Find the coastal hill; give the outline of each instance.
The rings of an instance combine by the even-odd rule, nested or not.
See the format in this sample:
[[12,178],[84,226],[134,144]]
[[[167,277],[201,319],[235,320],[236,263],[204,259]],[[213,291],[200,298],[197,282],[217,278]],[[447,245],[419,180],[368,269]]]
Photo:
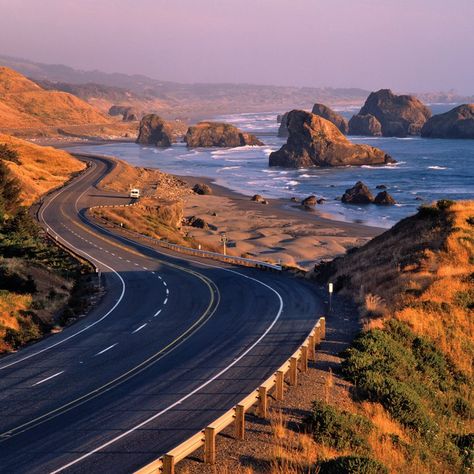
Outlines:
[[112,105],[124,105],[131,106],[141,114],[148,113],[157,113],[165,118],[200,119],[215,115],[240,112],[289,110],[296,107],[306,107],[316,101],[333,105],[361,105],[370,91],[356,88],[294,87],[246,84],[215,84],[193,83],[189,84],[158,80],[142,75],[135,75],[78,70],[62,65],[51,65],[0,55],[0,64],[15,69],[49,90],[62,90],[76,95],[106,113]]
[[[62,185],[75,173],[85,168],[84,164],[65,152],[49,147],[42,147],[10,136],[0,135],[0,353],[13,350],[48,333],[54,328],[63,325],[90,305],[87,301],[95,292],[91,286],[90,273],[92,269],[75,260],[67,253],[49,242],[31,217],[26,207],[48,191]],[[20,90],[23,85],[19,81],[15,86]]]
[[85,169],[85,164],[66,152],[52,147],[47,147],[41,146],[7,135],[0,134],[0,145],[5,146],[19,156],[18,160],[12,161],[4,161],[13,177],[18,180],[21,190],[20,196],[22,205],[30,205],[42,195],[66,182],[73,174]]
[[87,103],[73,95],[64,92],[54,91],[47,91],[14,70],[4,67],[0,67],[0,122],[3,129],[15,129],[52,126],[79,125],[102,123],[106,124],[111,122],[111,118],[106,116]]
[[[315,439],[327,440],[326,445],[341,451],[340,430],[323,433],[316,421],[326,416],[326,424],[333,418],[345,423],[363,414],[367,429],[358,431],[359,443],[348,443],[350,455],[372,455],[392,472],[411,472],[414,465],[417,472],[468,472],[473,458],[472,407],[474,342],[472,330],[472,313],[474,309],[474,201],[444,201],[421,207],[418,214],[405,219],[365,245],[327,263],[316,266],[313,277],[322,283],[333,282],[335,290],[356,300],[361,305],[364,330],[344,353],[341,368],[335,384],[350,382],[353,386],[346,389],[353,400],[350,411],[343,411],[332,403],[318,403],[309,417]],[[355,430],[348,425],[343,430],[349,430],[348,437]],[[375,434],[375,428],[383,433],[378,440]],[[382,413],[387,421],[380,425]],[[369,412],[363,408],[370,405]]]

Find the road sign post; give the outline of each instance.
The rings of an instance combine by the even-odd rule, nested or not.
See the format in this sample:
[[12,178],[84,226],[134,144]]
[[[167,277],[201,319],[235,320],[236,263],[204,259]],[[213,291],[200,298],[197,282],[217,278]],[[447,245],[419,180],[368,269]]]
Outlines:
[[221,238],[220,240],[223,245],[223,254],[226,255],[227,253],[227,244],[228,240],[227,236],[225,232],[221,233]]

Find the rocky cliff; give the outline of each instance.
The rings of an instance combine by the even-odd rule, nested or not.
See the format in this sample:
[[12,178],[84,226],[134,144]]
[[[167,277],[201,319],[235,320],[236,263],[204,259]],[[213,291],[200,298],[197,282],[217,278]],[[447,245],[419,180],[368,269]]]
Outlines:
[[463,138],[474,139],[474,104],[463,104],[445,113],[433,116],[426,122],[422,129],[421,134],[423,137],[430,138]]
[[189,127],[184,139],[188,147],[236,147],[250,145],[260,146],[264,144],[252,134],[243,132],[236,127],[230,124],[214,122],[201,122],[194,126]]
[[395,162],[390,156],[381,150],[367,145],[356,145],[351,143],[338,129],[335,125],[319,116],[300,110],[295,110],[288,113],[288,126],[289,136],[286,144],[279,150],[270,154],[269,165],[296,168],[317,166],[321,167],[376,164],[385,164]]
[[347,134],[349,130],[349,125],[347,120],[341,115],[337,113],[330,108],[322,104],[317,103],[313,105],[312,113],[321,117],[329,121],[335,125],[343,134]]
[[[371,93],[357,116],[359,120],[351,120],[349,133],[354,135],[361,134],[358,126],[360,123],[360,116],[374,116],[380,123],[381,132],[383,136],[405,137],[411,135],[419,135],[422,127],[431,116],[431,111],[422,103],[416,97],[408,95],[395,95],[390,89],[383,89],[376,92]],[[372,133],[370,128],[363,130],[362,134],[375,135],[379,132],[376,126],[376,133]],[[372,119],[365,117],[365,123],[369,120],[375,123]]]
[[142,118],[139,128],[139,134],[136,143],[140,144],[151,145],[162,147],[170,147],[173,141],[172,129],[169,124],[156,114],[149,114]]

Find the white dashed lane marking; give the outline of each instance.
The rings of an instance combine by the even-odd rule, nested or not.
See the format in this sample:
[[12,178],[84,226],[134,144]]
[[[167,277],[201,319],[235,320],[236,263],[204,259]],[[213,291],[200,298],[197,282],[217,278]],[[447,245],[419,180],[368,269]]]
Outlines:
[[63,371],[62,371],[48,377],[33,384],[32,386],[35,386],[43,383],[65,372]]
[[116,343],[104,349],[96,354],[96,355],[100,355],[108,351],[117,345],[119,343]]
[[147,326],[147,323],[145,323],[139,327],[132,332],[132,334],[134,334],[141,330],[142,329],[146,326]]

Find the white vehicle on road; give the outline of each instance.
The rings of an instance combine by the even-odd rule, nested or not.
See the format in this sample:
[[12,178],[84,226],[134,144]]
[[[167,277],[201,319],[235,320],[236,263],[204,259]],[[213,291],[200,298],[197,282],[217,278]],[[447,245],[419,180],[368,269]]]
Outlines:
[[140,190],[135,188],[130,190],[130,198],[138,199],[140,196]]

